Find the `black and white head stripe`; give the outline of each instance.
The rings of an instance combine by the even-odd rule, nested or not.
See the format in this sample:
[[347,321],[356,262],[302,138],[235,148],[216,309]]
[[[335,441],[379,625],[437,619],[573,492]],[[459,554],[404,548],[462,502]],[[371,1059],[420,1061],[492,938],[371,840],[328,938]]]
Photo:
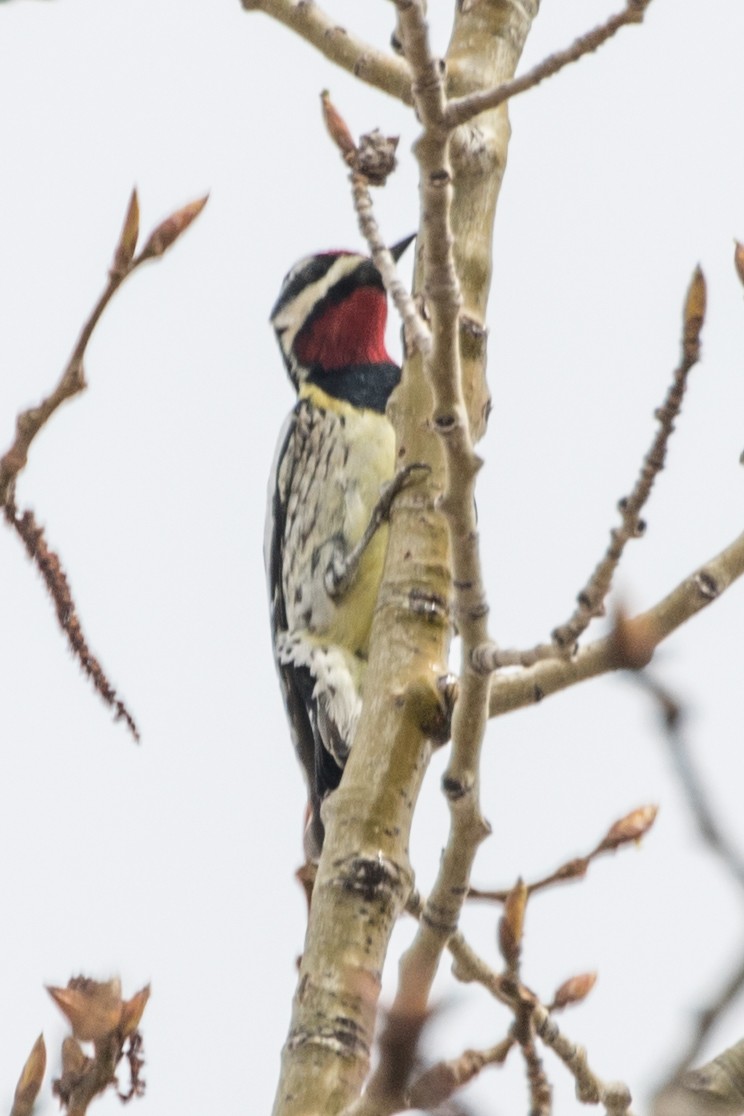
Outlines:
[[270,318],[272,322],[280,311],[293,301],[296,296],[308,286],[322,279],[327,273],[338,257],[334,252],[314,256],[306,257],[300,261],[288,272],[283,281],[281,292],[271,312]]
[[341,298],[356,286],[372,283],[382,288],[382,281],[378,271],[367,257],[349,253],[332,253],[308,258],[299,262],[288,274],[271,315],[271,321],[278,338],[290,376],[296,387],[298,382],[298,364],[293,351],[296,337],[308,322],[335,293]]

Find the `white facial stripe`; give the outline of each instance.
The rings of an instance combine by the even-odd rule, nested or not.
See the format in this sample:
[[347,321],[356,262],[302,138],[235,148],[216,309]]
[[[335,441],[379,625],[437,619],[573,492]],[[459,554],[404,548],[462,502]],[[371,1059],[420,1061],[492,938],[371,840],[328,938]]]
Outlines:
[[[280,332],[280,342],[285,353],[290,355],[297,334],[311,312],[314,305],[319,302],[338,281],[355,270],[364,257],[355,254],[340,256],[322,278],[306,286],[292,301],[282,308],[272,320],[273,327]],[[287,276],[287,282],[309,262],[310,256],[296,264]]]

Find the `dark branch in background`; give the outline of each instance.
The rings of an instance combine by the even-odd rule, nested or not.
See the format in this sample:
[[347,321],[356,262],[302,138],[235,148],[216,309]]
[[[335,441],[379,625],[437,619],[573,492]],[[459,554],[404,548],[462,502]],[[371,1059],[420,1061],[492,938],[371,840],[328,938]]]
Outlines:
[[116,710],[117,719],[123,719],[137,741],[139,733],[133,718],[107,678],[99,662],[91,653],[83,633],[67,579],[58,555],[48,547],[43,533],[30,510],[18,511],[15,502],[15,482],[26,463],[32,441],[61,404],[86,388],[83,361],[90,338],[107,305],[124,280],[146,261],[163,255],[200,213],[207,201],[207,196],[188,204],[168,217],[153,230],[140,253],[135,256],[139,232],[139,206],[136,190],[132,193],[106,286],[81,331],[71,356],[54,390],[36,406],[18,415],[14,442],[0,460],[0,506],[8,523],[20,537],[30,558],[38,568],[54,602],[60,624],[67,637],[73,653],[103,699]]
[[489,90],[481,90],[460,98],[451,99],[446,107],[445,118],[446,126],[453,127],[466,123],[481,112],[498,107],[513,97],[534,87],[566,66],[595,51],[624,26],[642,22],[650,0],[628,0],[626,7],[623,11],[611,17],[603,24],[579,37],[567,48],[550,55],[527,73]]
[[40,573],[52,598],[60,625],[68,640],[72,652],[104,701],[116,711],[116,719],[125,721],[135,740],[139,743],[140,737],[138,728],[131,714],[110,683],[106,674],[98,660],[91,652],[81,627],[67,578],[57,554],[49,548],[45,538],[43,528],[37,525],[32,511],[28,510],[19,515],[13,503],[6,503],[4,510],[5,519],[19,535],[30,558]]
[[639,515],[649,497],[656,477],[664,467],[668,443],[681,408],[689,373],[700,358],[700,335],[704,322],[706,303],[706,284],[701,268],[696,267],[686,295],[683,318],[682,356],[663,403],[654,413],[659,425],[630,495],[621,499],[618,506],[622,519],[621,525],[611,530],[608,548],[584,587],[577,596],[578,604],[570,618],[553,630],[551,643],[539,645],[527,651],[502,651],[493,645],[485,645],[475,649],[473,666],[480,671],[489,673],[502,667],[518,665],[528,667],[541,661],[569,656],[575,651],[578,640],[593,619],[604,614],[605,602],[612,585],[613,578],[628,542],[643,535],[646,525]]
[[[744,901],[744,858],[722,828],[694,760],[684,729],[685,712],[678,700],[646,671],[631,676],[651,695],[660,715],[664,737],[691,814],[703,842],[724,867],[737,885]],[[710,1001],[697,1015],[697,1024],[688,1044],[661,1089],[668,1089],[680,1080],[698,1056],[709,1034],[718,1023],[725,1011],[744,989],[744,954],[742,954]]]

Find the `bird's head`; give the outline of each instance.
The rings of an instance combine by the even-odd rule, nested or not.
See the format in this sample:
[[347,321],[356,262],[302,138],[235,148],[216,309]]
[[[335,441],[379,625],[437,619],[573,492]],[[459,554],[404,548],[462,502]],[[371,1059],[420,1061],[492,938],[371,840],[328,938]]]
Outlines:
[[[270,317],[292,382],[297,389],[312,376],[319,379],[327,372],[337,372],[356,366],[390,362],[384,338],[387,315],[387,300],[381,275],[370,258],[347,251],[332,251],[302,258],[287,274]],[[412,235],[395,245],[391,250],[396,261],[412,240]]]

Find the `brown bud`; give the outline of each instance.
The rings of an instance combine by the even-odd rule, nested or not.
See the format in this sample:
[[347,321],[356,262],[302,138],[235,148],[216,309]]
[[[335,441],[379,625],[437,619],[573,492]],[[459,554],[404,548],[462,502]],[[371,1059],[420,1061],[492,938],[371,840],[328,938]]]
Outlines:
[[321,103],[324,122],[331,137],[341,153],[347,161],[356,153],[356,146],[349,129],[345,122],[332,103],[328,91],[324,90],[321,94]]
[[556,881],[562,881],[574,879],[583,879],[587,872],[590,861],[588,857],[577,857],[572,860],[567,862],[556,870],[554,877]]
[[46,1067],[46,1050],[43,1035],[40,1034],[35,1042],[23,1068],[16,1087],[12,1109],[11,1116],[29,1116],[32,1110],[43,1080]]
[[705,278],[699,264],[695,270],[686,295],[683,318],[684,324],[684,340],[686,348],[696,348],[699,344],[699,337],[705,317],[707,295]]
[[613,824],[599,845],[597,851],[607,851],[614,850],[625,844],[632,842],[638,842],[648,831],[654,823],[658,812],[658,807],[654,805],[648,805],[636,809]]
[[120,1032],[123,1038],[129,1037],[138,1029],[142,1016],[150,996],[150,988],[149,984],[138,991],[130,1000],[123,1002],[120,1025]]
[[525,912],[528,895],[528,889],[521,877],[507,895],[504,907],[504,913],[499,923],[499,948],[506,962],[511,965],[515,965],[518,960],[523,933]]
[[583,1001],[595,985],[597,978],[597,972],[588,972],[571,977],[561,984],[555,993],[552,1006],[553,1010],[561,1009],[569,1005]]
[[97,1041],[107,1036],[117,1029],[121,1020],[123,1007],[120,981],[116,979],[103,983],[81,977],[72,979],[66,988],[48,987],[47,990],[69,1021],[75,1037],[81,1041]]
[[734,265],[740,282],[744,285],[744,245],[741,243],[735,240]]
[[76,1039],[70,1035],[63,1040],[62,1049],[62,1072],[64,1078],[73,1078],[81,1076],[91,1061],[85,1054]]
[[111,271],[112,275],[124,275],[128,271],[134,257],[139,233],[139,206],[136,188],[132,192],[120,237],[114,256]]
[[655,629],[651,621],[642,617],[631,620],[622,609],[618,609],[615,616],[615,623],[611,636],[613,652],[613,662],[619,666],[631,670],[641,670],[651,661],[658,641]]
[[163,255],[199,215],[208,201],[208,194],[203,197],[189,203],[172,214],[152,231],[138,259],[145,260]]
[[314,886],[317,875],[317,865],[307,860],[295,873],[295,877],[299,883],[303,890],[309,914]]

